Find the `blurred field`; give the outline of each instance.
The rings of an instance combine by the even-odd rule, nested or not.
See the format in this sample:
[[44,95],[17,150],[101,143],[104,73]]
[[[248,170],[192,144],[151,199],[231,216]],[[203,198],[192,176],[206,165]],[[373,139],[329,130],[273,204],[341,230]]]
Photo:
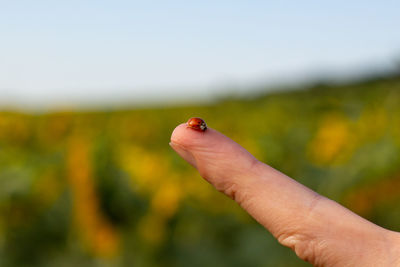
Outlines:
[[194,169],[177,156],[168,145],[170,135],[175,126],[193,116],[203,117],[210,127],[217,129],[242,145],[258,158],[320,193],[333,199],[381,226],[400,232],[400,78],[396,76],[344,85],[321,85],[290,92],[281,92],[244,99],[226,99],[210,105],[167,108],[81,112],[68,111],[43,114],[29,114],[4,111],[0,113],[0,266],[309,266],[296,258],[293,252],[280,246],[268,233],[247,215],[233,202],[216,191],[197,174]]

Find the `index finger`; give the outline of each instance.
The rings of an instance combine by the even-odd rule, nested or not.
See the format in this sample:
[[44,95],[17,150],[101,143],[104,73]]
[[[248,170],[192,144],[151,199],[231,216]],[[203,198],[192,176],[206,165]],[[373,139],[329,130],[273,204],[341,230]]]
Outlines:
[[360,243],[368,244],[375,249],[385,246],[388,231],[371,223],[338,204],[320,195],[280,172],[257,160],[241,146],[222,134],[212,129],[202,132],[193,131],[181,124],[174,131],[171,137],[171,145],[176,152],[195,166],[203,177],[221,191],[235,200],[253,217],[276,237],[280,243],[293,249],[300,258],[311,261],[315,259],[317,254],[323,254],[326,249],[339,255],[350,255],[353,259],[356,254],[348,248],[359,247]]

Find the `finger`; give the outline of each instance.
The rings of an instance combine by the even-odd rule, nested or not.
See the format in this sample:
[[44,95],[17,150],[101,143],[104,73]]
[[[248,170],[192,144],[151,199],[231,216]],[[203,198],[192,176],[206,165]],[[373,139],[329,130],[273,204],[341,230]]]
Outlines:
[[336,203],[319,195],[306,187],[269,166],[258,161],[242,147],[224,135],[212,129],[202,132],[195,131],[181,124],[173,132],[171,138],[171,145],[176,152],[198,169],[199,173],[219,190],[235,200],[252,216],[275,236],[280,243],[293,249],[299,257],[315,264],[323,264],[322,259],[328,258],[338,260],[336,255],[340,255],[341,259],[360,261],[359,257],[365,258],[364,251],[360,247],[371,247],[375,249],[368,254],[376,259],[383,253],[390,253],[394,251],[387,250],[388,240],[394,240],[391,232],[377,226],[360,217]]
[[233,141],[222,134],[210,128],[204,132],[195,131],[189,128],[184,124],[180,124],[174,131],[172,135],[170,144],[175,150],[179,154],[192,165],[197,168],[203,177],[217,187],[217,189],[223,191],[227,185],[223,184],[226,182],[230,183],[241,171],[243,176],[256,160],[250,153]]

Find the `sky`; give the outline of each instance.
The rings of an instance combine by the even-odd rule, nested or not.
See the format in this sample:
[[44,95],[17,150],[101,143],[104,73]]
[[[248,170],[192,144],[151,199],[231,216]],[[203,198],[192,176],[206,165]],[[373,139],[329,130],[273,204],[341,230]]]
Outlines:
[[263,84],[292,83],[320,75],[352,76],[370,68],[381,69],[390,69],[400,57],[400,1],[287,1],[128,1],[76,0],[62,1],[0,0],[0,105],[39,106],[123,102],[129,103],[166,102],[178,99],[195,99],[210,98],[234,91],[246,93],[249,88]]

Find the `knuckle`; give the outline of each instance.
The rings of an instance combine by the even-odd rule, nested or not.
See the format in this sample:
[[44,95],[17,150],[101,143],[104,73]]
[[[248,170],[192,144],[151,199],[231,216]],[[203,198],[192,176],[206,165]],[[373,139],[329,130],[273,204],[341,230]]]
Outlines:
[[292,233],[288,234],[283,234],[279,235],[277,239],[282,245],[291,248],[295,252],[297,256],[305,261],[315,264],[317,257],[323,246],[323,244],[320,244],[316,239],[306,235],[302,234],[297,234]]
[[241,206],[247,199],[248,198],[245,190],[238,184],[234,182],[229,182],[229,183],[224,185],[222,190],[219,190],[239,204]]
[[221,190],[220,191],[224,193],[226,195],[232,199],[236,201],[238,190],[238,185],[235,183],[230,183],[226,185],[225,185],[223,189]]

